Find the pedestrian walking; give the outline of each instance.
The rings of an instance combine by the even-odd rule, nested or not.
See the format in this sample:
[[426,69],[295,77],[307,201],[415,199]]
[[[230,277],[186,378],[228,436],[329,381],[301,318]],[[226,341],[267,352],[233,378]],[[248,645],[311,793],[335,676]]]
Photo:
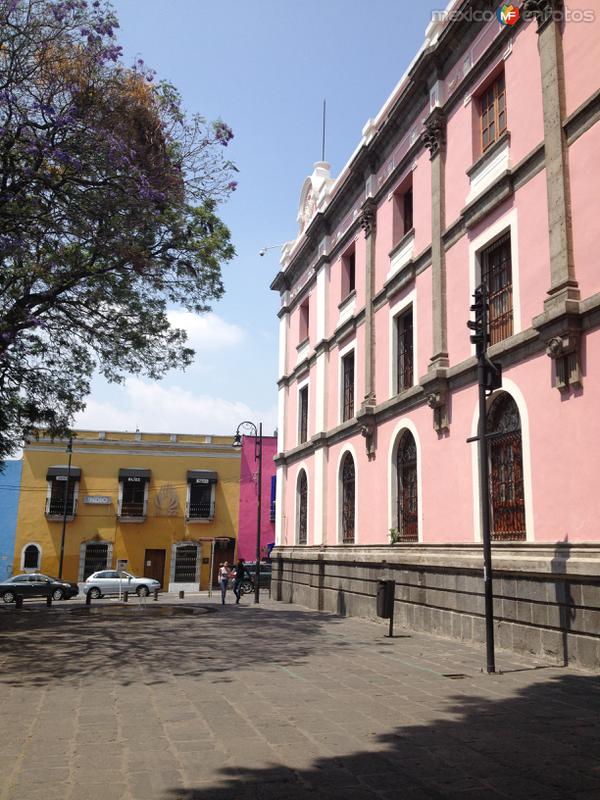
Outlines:
[[237,563],[235,569],[235,574],[233,586],[234,594],[236,598],[236,604],[239,604],[241,595],[241,586],[242,582],[246,576],[250,577],[245,566],[244,560],[240,558]]
[[218,576],[218,581],[221,588],[221,596],[222,604],[225,604],[225,601],[229,578],[230,576],[230,571],[227,560],[221,564],[219,569]]

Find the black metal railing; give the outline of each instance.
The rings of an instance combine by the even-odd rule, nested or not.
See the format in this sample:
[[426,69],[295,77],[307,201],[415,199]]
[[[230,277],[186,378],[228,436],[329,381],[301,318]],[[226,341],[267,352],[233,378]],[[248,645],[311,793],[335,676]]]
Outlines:
[[[46,507],[45,512],[47,516],[63,516],[65,509],[65,501],[64,496],[51,497],[46,500]],[[67,500],[67,516],[74,516],[76,512],[77,504],[73,496],[69,496]]]
[[188,511],[188,519],[210,519],[214,517],[215,507],[214,502],[202,502],[198,503],[190,503]]
[[145,506],[144,502],[123,502],[120,511],[120,518],[140,518],[145,516]]

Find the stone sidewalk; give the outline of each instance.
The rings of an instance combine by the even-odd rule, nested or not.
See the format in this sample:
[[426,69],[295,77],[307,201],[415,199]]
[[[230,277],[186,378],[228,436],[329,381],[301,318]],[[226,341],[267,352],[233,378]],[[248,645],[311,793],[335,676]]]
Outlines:
[[400,630],[396,639],[386,639],[386,624],[337,617],[271,601],[265,596],[259,608],[249,602],[223,607],[205,597],[188,599],[169,617],[169,597],[143,608],[111,602],[88,609],[80,603],[55,604],[52,609],[29,603],[21,613],[12,607],[0,607],[0,800],[318,800],[421,800],[427,798],[600,798],[600,675],[530,663],[499,652],[497,676],[481,673],[485,653],[458,643]]

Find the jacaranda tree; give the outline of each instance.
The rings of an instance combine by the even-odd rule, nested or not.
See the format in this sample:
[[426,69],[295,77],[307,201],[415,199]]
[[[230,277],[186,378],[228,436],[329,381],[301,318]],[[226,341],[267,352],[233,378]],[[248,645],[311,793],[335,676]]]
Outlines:
[[169,368],[187,366],[194,356],[183,331],[169,326],[167,308],[175,304],[193,312],[204,312],[223,292],[220,266],[234,255],[229,232],[216,213],[217,204],[235,189],[234,166],[222,154],[233,135],[226,123],[185,115],[177,89],[159,80],[141,59],[126,67],[114,33],[119,26],[111,6],[99,0],[0,0],[0,463],[34,429],[42,426],[57,436],[66,432],[75,412],[84,408],[94,368],[115,382],[132,372],[158,378]]

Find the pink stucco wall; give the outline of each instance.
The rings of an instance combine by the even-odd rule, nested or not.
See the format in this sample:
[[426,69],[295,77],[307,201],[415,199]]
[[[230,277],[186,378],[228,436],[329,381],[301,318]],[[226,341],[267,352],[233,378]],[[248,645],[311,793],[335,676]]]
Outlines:
[[[381,300],[374,313],[375,343],[375,385],[379,419],[375,457],[368,459],[365,439],[358,430],[345,437],[338,430],[323,448],[325,489],[322,493],[324,544],[338,544],[340,467],[343,454],[350,450],[355,461],[357,502],[356,544],[387,543],[390,527],[395,525],[393,492],[395,447],[405,428],[414,433],[418,454],[420,541],[427,543],[466,543],[479,541],[477,447],[465,440],[474,435],[477,416],[477,390],[474,373],[465,372],[473,352],[466,326],[481,250],[510,228],[514,333],[528,332],[527,350],[516,336],[502,354],[504,389],[514,398],[520,413],[528,542],[599,541],[600,495],[596,486],[600,463],[600,415],[596,414],[600,401],[600,338],[591,320],[584,329],[581,350],[583,387],[562,395],[553,385],[553,362],[545,353],[547,331],[539,335],[531,323],[543,312],[551,283],[546,169],[542,166],[535,174],[521,174],[510,196],[500,195],[491,211],[483,210],[476,224],[468,222],[445,253],[447,330],[451,380],[458,373],[450,395],[450,429],[440,434],[433,427],[432,411],[421,397],[416,405],[397,397],[399,411],[393,411],[394,387],[390,387],[390,372],[394,350],[392,316],[409,299],[414,303],[416,382],[426,374],[433,351],[432,267],[422,261],[419,274],[395,294]],[[467,171],[478,157],[477,91],[501,68],[505,71],[511,167],[544,143],[540,62],[536,24],[532,21],[518,26],[508,48],[495,52],[470,86],[473,95],[454,105],[448,116],[445,173],[447,226],[459,220],[472,186]],[[366,241],[360,228],[356,232],[356,326],[341,342],[335,334],[339,323],[341,254],[333,257],[325,289],[327,349],[322,356],[326,375],[324,397],[320,399],[316,367],[310,367],[310,433],[314,433],[315,405],[322,400],[326,406],[325,427],[330,432],[340,424],[340,357],[349,345],[355,348],[355,410],[359,409],[365,393],[365,322],[358,319],[365,305]],[[585,308],[600,291],[600,276],[596,262],[600,247],[599,205],[600,165],[600,123],[596,123],[570,143],[568,160],[575,271]],[[424,147],[378,200],[375,257],[375,292],[386,285],[393,243],[393,191],[412,170],[416,257],[431,244],[431,161]],[[596,64],[600,57],[600,11],[595,22],[567,24],[564,34],[567,111],[572,111],[600,89]],[[296,488],[299,469],[306,469],[308,478],[308,544],[314,544],[315,498],[322,488],[315,485],[315,456],[309,447],[300,457],[293,453],[287,465],[282,514],[282,544],[295,542]],[[293,378],[289,389],[286,426],[286,451],[297,445],[297,379]],[[295,367],[297,338],[293,310],[288,351]],[[584,0],[576,0],[569,9],[590,9]],[[311,326],[316,316],[316,301],[311,308]],[[482,189],[493,193],[493,181]]]
[[[237,555],[247,561],[254,561],[256,557],[256,548],[258,501],[257,481],[258,471],[258,463],[255,459],[255,436],[242,436],[240,488],[239,525]],[[262,477],[261,486],[262,490],[261,507],[261,549],[275,541],[275,525],[271,518],[271,479],[275,472],[275,465],[273,459],[277,451],[277,436],[262,436]]]
[[597,66],[600,61],[600,11],[597,0],[569,0],[568,7],[574,20],[585,14],[587,18],[592,17],[591,21],[572,22],[564,27],[563,35],[566,99],[566,114],[570,115],[593,93],[598,90],[598,77]]

